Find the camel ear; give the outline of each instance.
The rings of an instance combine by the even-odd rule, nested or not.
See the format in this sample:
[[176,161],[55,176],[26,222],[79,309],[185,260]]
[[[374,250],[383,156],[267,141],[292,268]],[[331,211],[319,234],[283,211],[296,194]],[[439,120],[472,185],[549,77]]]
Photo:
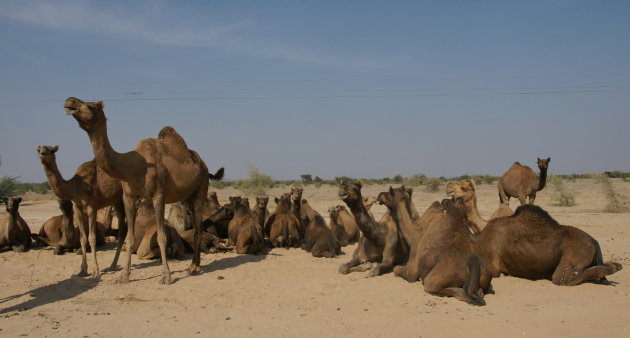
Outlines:
[[104,108],[104,101],[100,100],[96,103],[97,108],[101,110],[105,109]]
[[52,147],[52,149],[51,149],[53,153],[56,153],[58,151],[59,147],[59,145],[55,145],[57,146]]
[[363,187],[363,182],[364,181],[360,180],[357,182],[358,187],[361,188]]
[[277,205],[279,201],[279,200],[276,196],[274,199],[274,200]]
[[41,151],[42,147],[43,146],[38,145],[36,148],[38,153]]
[[389,193],[393,196],[394,195],[394,191],[392,187],[390,185],[389,189]]
[[547,163],[551,162],[550,161],[550,157],[547,158]]
[[21,203],[22,199],[22,197],[18,197],[16,198],[15,199],[15,200],[18,204]]
[[470,181],[471,183],[471,185],[474,189],[476,186],[476,185],[474,181],[474,180],[471,179]]

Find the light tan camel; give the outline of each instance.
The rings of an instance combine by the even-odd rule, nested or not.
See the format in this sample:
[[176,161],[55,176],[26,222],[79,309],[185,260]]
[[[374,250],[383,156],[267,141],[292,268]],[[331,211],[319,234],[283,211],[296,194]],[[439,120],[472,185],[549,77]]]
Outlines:
[[30,250],[31,240],[31,231],[27,224],[20,215],[18,209],[22,199],[21,197],[13,197],[9,198],[5,198],[1,201],[5,203],[6,213],[0,221],[0,252],[8,249],[16,252],[24,252]]
[[[140,260],[150,260],[160,258],[161,256],[159,245],[157,241],[157,223],[154,208],[151,202],[145,199],[136,202],[137,211],[134,230],[135,232],[135,237],[141,239],[135,242],[131,253],[135,253]],[[184,257],[184,245],[180,236],[174,227],[173,227],[165,221],[167,242],[167,249],[166,251],[167,257],[179,259]]]
[[103,111],[104,105],[103,101],[95,102],[84,102],[76,98],[72,97],[67,99],[64,105],[65,113],[74,117],[82,129],[86,131],[90,139],[97,164],[110,176],[121,181],[124,193],[123,199],[128,223],[126,243],[128,250],[120,283],[129,283],[131,260],[131,248],[135,244],[134,223],[136,213],[135,200],[138,197],[149,199],[154,205],[158,227],[158,240],[162,262],[162,273],[161,284],[171,284],[171,275],[166,256],[166,228],[164,222],[164,213],[165,203],[184,201],[193,214],[193,227],[195,231],[195,240],[193,259],[187,270],[189,274],[197,272],[200,268],[201,217],[207,196],[209,177],[208,169],[198,154],[188,148],[183,138],[171,127],[164,127],[159,133],[158,138],[142,139],[132,151],[125,153],[118,153],[112,148],[108,138],[106,118]]
[[[100,168],[94,160],[86,162],[79,166],[71,179],[64,180],[57,166],[55,154],[58,150],[58,146],[37,146],[37,152],[47,177],[48,183],[52,190],[59,199],[72,201],[75,215],[81,235],[82,261],[79,276],[88,276],[87,252],[88,238],[91,254],[94,263],[92,273],[92,277],[100,277],[100,271],[96,255],[97,235],[98,230],[96,218],[98,210],[107,206],[116,205],[119,229],[126,229],[125,218],[122,212],[122,188],[120,182],[113,178]],[[109,270],[115,270],[122,245],[122,239],[120,236],[116,254]]]
[[58,200],[59,205],[62,215],[53,216],[43,223],[37,235],[33,234],[32,237],[36,240],[54,248],[53,254],[57,255],[63,255],[66,250],[70,251],[81,247],[80,240],[80,230],[74,226],[74,220],[73,205],[71,201],[67,200]]
[[[465,214],[469,221],[471,226],[471,232],[478,233],[485,227],[488,222],[480,216],[477,205],[477,201],[475,189],[475,184],[473,180],[464,180],[456,182],[449,182],[446,187],[446,191],[447,195],[452,197],[453,201],[458,198],[462,198],[465,205],[464,215]],[[514,213],[506,203],[500,203],[499,208],[491,215],[490,220],[494,219],[498,217],[510,216]]]
[[343,205],[329,207],[330,222],[329,220],[329,227],[339,242],[341,246],[345,246],[351,243],[357,242],[359,239],[361,234],[354,218]]
[[182,232],[191,229],[192,225],[192,213],[184,206],[182,202],[177,202],[170,205],[169,214],[168,212],[167,220],[178,232]]
[[497,184],[501,204],[502,203],[509,204],[510,197],[515,197],[519,199],[521,205],[527,204],[527,198],[529,198],[529,204],[534,204],[536,196],[536,192],[541,190],[545,187],[547,174],[550,158],[544,159],[538,158],[537,163],[540,170],[539,178],[530,167],[521,165],[519,162],[515,162],[512,166],[499,180]]

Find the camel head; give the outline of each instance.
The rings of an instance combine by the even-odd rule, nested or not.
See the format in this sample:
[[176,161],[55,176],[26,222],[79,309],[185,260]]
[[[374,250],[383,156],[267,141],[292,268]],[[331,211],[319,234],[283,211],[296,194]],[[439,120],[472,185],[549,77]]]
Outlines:
[[355,201],[357,200],[362,201],[361,190],[363,184],[359,181],[350,181],[348,182],[342,182],[339,186],[338,191],[338,195],[341,200],[346,201]]
[[464,180],[457,182],[448,182],[446,189],[446,194],[454,200],[458,198],[462,198],[464,202],[471,201],[475,196],[475,184],[473,180]]
[[335,206],[330,206],[328,210],[330,217],[331,220],[335,220],[337,218],[338,214],[338,212]]
[[231,208],[235,211],[239,208],[242,202],[242,198],[239,196],[230,196],[229,199]]
[[206,199],[211,200],[217,204],[217,205],[219,204],[218,199],[217,193],[215,191],[211,191],[210,193],[209,191],[208,198]]
[[374,197],[370,196],[365,196],[367,197],[363,197],[363,203],[366,209],[367,210],[369,211],[374,203],[376,202],[376,199]]
[[45,146],[37,146],[38,157],[42,163],[47,164],[51,163],[55,161],[55,154],[58,150],[59,146],[57,145],[53,147],[54,146],[43,145]]
[[290,210],[291,206],[291,197],[290,193],[283,193],[279,198],[277,197],[275,198],[275,202],[280,209],[283,210]]
[[550,161],[550,157],[546,158],[548,159],[544,159],[538,158],[537,161],[538,166],[541,171],[544,170],[548,169],[548,166]]
[[257,196],[256,199],[256,204],[257,204],[259,208],[264,209],[266,208],[269,200],[269,197],[267,196]]
[[22,198],[20,197],[6,197],[2,200],[5,204],[6,209],[7,213],[12,214],[10,215],[15,215],[18,210],[19,206],[20,202],[21,204]]
[[104,101],[92,102],[84,102],[79,99],[74,97],[69,97],[64,104],[64,110],[65,114],[73,116],[78,122],[81,128],[88,132],[92,130],[100,123],[104,123],[106,119],[104,113]]
[[303,188],[296,187],[292,187],[290,195],[291,195],[291,199],[294,203],[296,202],[300,202],[302,198],[303,190]]
[[411,201],[411,196],[412,190],[409,188],[408,190],[404,185],[398,188],[392,188],[391,185],[388,192],[382,192],[378,195],[377,200],[380,204],[385,205],[388,209],[392,210],[399,203],[404,203],[407,207],[408,210],[412,210],[410,205]]

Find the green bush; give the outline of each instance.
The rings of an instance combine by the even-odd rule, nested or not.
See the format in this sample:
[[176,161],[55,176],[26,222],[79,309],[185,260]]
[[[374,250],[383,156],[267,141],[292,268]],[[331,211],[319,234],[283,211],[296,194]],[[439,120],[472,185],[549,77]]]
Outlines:
[[18,188],[18,184],[17,179],[16,177],[3,176],[5,177],[0,178],[0,201],[6,198],[15,196]]
[[242,180],[236,181],[235,187],[245,194],[256,195],[256,196],[265,195],[268,188],[273,188],[277,182],[273,180],[272,176],[266,175],[261,173],[258,168],[250,167],[249,172],[250,178],[246,180]]

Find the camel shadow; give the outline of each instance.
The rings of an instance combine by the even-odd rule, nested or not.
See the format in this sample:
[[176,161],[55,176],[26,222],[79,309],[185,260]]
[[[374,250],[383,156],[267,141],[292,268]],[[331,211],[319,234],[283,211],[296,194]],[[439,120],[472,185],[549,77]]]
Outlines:
[[0,314],[16,311],[23,311],[32,309],[44,305],[73,298],[93,288],[99,283],[99,279],[95,278],[86,278],[72,275],[69,279],[63,280],[56,283],[44,286],[16,295],[0,299],[0,304],[15,299],[28,295],[33,298],[18,304],[0,310]]
[[230,268],[234,268],[241,265],[249,263],[258,262],[265,260],[267,255],[257,255],[245,254],[232,257],[227,257],[216,260],[207,265],[201,267],[201,271],[204,273],[208,273],[220,270],[224,270]]

